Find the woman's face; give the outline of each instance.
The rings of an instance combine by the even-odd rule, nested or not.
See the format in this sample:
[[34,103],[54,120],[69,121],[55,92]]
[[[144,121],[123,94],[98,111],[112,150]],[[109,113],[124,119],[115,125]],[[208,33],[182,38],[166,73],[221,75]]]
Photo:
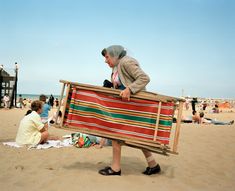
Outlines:
[[111,57],[107,52],[105,56],[105,62],[110,66],[108,67],[113,68],[115,65],[115,58]]

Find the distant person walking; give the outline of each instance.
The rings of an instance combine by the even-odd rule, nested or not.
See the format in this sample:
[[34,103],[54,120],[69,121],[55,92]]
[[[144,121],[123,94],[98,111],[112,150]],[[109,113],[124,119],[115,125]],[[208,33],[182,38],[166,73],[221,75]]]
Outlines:
[[191,102],[192,107],[192,111],[196,111],[196,103],[198,102],[197,99],[198,98],[193,98]]
[[52,94],[51,93],[49,100],[49,104],[53,109],[54,102],[54,98]]
[[207,104],[205,100],[202,104],[202,108],[204,112],[205,111],[207,106]]
[[187,111],[189,109],[189,105],[190,101],[187,97],[185,100],[185,107]]

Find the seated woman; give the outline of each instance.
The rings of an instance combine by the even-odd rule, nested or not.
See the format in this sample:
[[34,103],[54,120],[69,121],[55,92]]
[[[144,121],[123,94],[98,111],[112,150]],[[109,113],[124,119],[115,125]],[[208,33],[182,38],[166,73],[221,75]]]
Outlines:
[[43,102],[36,100],[31,103],[31,112],[27,112],[27,114],[21,121],[18,130],[16,138],[16,143],[20,145],[34,145],[39,144],[45,142],[50,139],[54,139],[52,140],[58,139],[58,137],[50,137],[48,131],[48,124],[43,124],[40,117],[40,113],[42,112]]

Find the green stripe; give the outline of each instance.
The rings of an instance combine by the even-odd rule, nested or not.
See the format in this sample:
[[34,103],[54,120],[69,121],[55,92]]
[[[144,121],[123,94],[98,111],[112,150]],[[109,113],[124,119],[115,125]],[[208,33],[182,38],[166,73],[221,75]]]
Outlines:
[[70,107],[76,110],[79,110],[93,113],[97,113],[103,115],[104,115],[115,118],[125,119],[135,121],[143,122],[153,124],[157,123],[156,122],[156,120],[151,118],[145,118],[136,116],[132,116],[123,114],[120,114],[112,113],[104,111],[94,108],[80,106],[72,104],[70,104]]
[[172,126],[172,121],[170,120],[159,120],[159,124],[166,126]]

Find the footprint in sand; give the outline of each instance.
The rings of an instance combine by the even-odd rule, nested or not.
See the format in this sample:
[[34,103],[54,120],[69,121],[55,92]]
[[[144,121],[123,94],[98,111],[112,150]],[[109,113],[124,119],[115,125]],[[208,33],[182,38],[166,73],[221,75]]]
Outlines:
[[24,168],[24,166],[20,165],[19,165],[15,166],[16,171],[17,170],[21,170],[21,172]]

